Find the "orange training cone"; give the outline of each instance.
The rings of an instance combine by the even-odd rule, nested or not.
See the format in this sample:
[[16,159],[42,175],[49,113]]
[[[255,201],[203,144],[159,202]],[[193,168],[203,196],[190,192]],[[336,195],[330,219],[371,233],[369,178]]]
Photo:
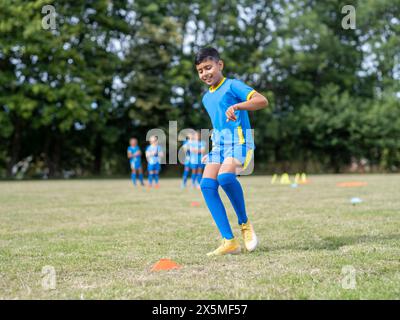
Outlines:
[[200,202],[194,201],[192,203],[191,201],[191,206],[194,207],[199,207],[200,206]]
[[337,186],[340,187],[359,187],[368,185],[368,183],[367,182],[357,181],[352,181],[348,182],[345,182],[337,183]]
[[179,269],[182,267],[175,262],[169,259],[160,259],[159,261],[154,264],[151,270],[152,271],[162,271],[175,269]]

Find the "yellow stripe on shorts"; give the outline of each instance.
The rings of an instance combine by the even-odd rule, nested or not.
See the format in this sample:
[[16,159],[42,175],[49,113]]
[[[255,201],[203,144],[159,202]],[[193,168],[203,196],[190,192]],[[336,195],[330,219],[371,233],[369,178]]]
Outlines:
[[243,166],[243,170],[245,170],[249,164],[252,158],[253,154],[253,149],[252,149],[248,150],[248,151],[246,155],[245,161]]
[[237,129],[238,132],[239,144],[244,144],[245,142],[244,136],[243,135],[243,131],[241,126],[238,126]]

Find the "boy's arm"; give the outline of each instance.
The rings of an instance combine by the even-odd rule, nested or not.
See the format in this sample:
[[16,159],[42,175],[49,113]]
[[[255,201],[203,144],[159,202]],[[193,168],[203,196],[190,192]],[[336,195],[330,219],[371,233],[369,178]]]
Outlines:
[[160,147],[158,150],[158,155],[161,160],[164,156],[163,149]]
[[132,157],[132,153],[129,151],[127,151],[127,155],[128,159],[131,159]]
[[148,159],[149,161],[149,159],[151,156],[151,152],[146,150],[145,153],[147,161]]
[[261,94],[257,92],[254,92],[249,100],[230,106],[226,111],[227,121],[236,121],[236,117],[234,112],[237,110],[240,110],[255,111],[266,108],[268,105],[268,101],[266,97],[265,97]]
[[149,150],[151,149],[146,149],[145,154],[146,154],[146,158],[149,157],[155,156],[156,154],[156,152],[154,151]]

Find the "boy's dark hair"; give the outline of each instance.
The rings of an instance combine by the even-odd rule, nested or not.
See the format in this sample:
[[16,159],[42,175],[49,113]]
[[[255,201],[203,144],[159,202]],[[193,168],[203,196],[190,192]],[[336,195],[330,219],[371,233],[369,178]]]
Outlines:
[[207,60],[212,60],[216,62],[220,61],[220,57],[218,52],[215,48],[211,47],[206,47],[202,48],[196,53],[195,58],[195,62],[194,60],[195,65],[198,65],[203,62]]

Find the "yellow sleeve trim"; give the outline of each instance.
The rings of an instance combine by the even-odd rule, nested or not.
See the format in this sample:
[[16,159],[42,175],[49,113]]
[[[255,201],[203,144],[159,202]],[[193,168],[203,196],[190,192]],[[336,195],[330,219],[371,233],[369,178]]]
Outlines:
[[254,91],[253,89],[247,96],[246,100],[249,100],[252,96],[255,92],[256,93],[255,89]]

